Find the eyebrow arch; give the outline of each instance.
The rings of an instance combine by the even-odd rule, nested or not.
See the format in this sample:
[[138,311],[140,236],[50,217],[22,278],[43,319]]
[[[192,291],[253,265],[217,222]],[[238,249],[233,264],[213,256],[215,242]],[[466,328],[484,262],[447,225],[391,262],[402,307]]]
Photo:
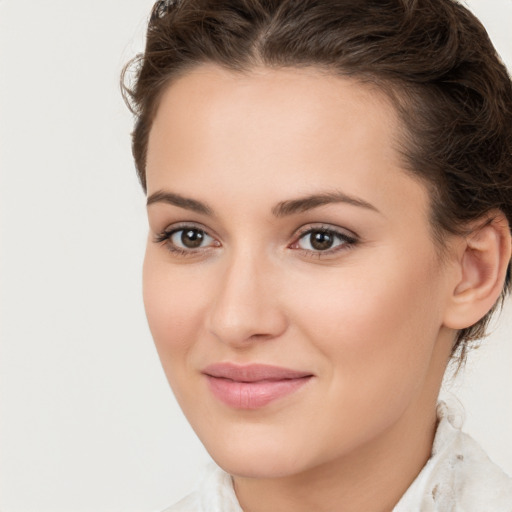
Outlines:
[[304,212],[317,207],[334,203],[343,203],[371,210],[380,213],[376,207],[369,203],[359,198],[351,196],[341,192],[337,191],[311,195],[296,199],[283,201],[277,204],[272,210],[273,215],[277,217],[282,217]]
[[[374,211],[380,213],[376,207],[369,203],[361,199],[337,191],[315,194],[296,199],[288,200],[280,202],[272,208],[272,214],[278,218],[300,213],[325,205],[335,203],[344,203]],[[194,199],[184,197],[179,194],[160,190],[150,195],[147,200],[147,206],[160,202],[186,209],[205,215],[214,216],[213,208],[202,202]]]
[[184,197],[178,194],[160,190],[150,195],[147,200],[147,206],[160,202],[173,205],[182,208],[190,210],[204,215],[213,216],[213,209],[204,203],[194,199]]

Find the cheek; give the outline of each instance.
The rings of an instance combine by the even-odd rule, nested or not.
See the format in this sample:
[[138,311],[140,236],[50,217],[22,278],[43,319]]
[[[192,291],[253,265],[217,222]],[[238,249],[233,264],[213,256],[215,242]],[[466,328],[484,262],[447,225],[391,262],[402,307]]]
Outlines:
[[[431,276],[425,266],[419,273],[415,268],[404,268],[399,265],[388,265],[387,270],[363,268],[356,272],[355,267],[323,281],[319,278],[315,280],[315,286],[306,286],[310,292],[295,298],[294,309],[296,322],[302,337],[311,341],[322,355],[322,368],[326,381],[323,410],[330,411],[330,415],[322,425],[324,438],[333,438],[347,449],[354,443],[370,439],[393,423],[420,392],[428,377],[434,348],[440,328],[439,315],[432,303],[434,294]],[[421,287],[410,287],[412,279]],[[342,421],[347,413],[350,421]]]
[[391,255],[380,260],[380,264],[351,266],[326,276],[318,275],[309,282],[301,282],[301,289],[307,289],[308,293],[290,295],[290,299],[295,301],[294,310],[298,325],[307,338],[315,341],[317,348],[335,364],[335,378],[349,380],[356,385],[365,386],[380,382],[406,386],[420,374],[427,371],[433,349],[442,323],[439,305],[439,290],[434,267],[429,259],[425,258],[412,264]]
[[191,347],[192,340],[197,339],[199,330],[201,326],[200,318],[204,300],[204,295],[194,279],[186,269],[177,269],[163,258],[152,248],[148,246],[143,269],[143,293],[146,315],[151,332],[164,369],[169,377],[170,366],[179,368]]

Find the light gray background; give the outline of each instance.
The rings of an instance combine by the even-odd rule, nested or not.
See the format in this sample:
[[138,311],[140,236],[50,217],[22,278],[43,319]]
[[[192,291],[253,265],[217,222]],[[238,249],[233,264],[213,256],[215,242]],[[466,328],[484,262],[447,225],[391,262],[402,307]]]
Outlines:
[[[0,0],[0,215],[1,243],[0,450],[0,508],[3,512],[152,511],[171,504],[188,491],[207,456],[178,409],[166,384],[146,325],[141,298],[141,268],[146,232],[144,199],[135,177],[130,150],[131,118],[119,96],[118,79],[122,65],[143,46],[143,30],[152,0]],[[455,388],[467,411],[466,428],[510,474],[512,470],[512,308],[508,304],[499,328],[472,360]],[[468,4],[482,18],[506,63],[512,68],[512,0],[474,0]]]

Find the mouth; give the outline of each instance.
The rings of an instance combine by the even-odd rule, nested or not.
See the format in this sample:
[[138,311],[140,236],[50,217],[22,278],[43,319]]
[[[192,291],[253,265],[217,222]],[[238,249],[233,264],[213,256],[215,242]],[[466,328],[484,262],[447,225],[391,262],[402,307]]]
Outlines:
[[230,363],[218,363],[206,367],[202,372],[206,377],[209,388],[213,395],[224,404],[236,409],[252,410],[261,408],[274,401],[294,393],[304,386],[314,375],[310,373],[263,364],[237,365]]

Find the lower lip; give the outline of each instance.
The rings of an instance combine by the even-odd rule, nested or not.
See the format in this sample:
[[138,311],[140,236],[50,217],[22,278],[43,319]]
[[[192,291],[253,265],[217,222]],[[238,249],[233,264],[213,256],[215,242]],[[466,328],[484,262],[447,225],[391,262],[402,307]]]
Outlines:
[[251,410],[261,408],[274,401],[296,392],[310,380],[311,376],[293,379],[273,380],[265,380],[253,382],[240,382],[222,378],[207,376],[207,381],[210,389],[215,397],[225,404],[233,408]]

